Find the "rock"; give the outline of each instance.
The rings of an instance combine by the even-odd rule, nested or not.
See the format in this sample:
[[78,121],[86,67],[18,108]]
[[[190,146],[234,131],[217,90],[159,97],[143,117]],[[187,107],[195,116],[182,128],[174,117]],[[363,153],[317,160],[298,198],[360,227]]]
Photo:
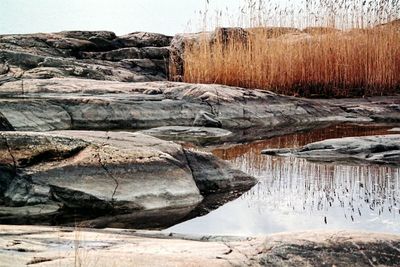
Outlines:
[[400,97],[355,99],[333,100],[303,99],[278,95],[267,91],[257,90],[250,91],[242,88],[219,85],[212,85],[166,82],[135,83],[71,78],[54,78],[50,79],[28,79],[21,81],[6,82],[0,86],[0,111],[4,119],[13,129],[21,131],[76,130],[146,129],[167,126],[191,126],[195,125],[221,127],[234,133],[236,141],[244,141],[256,138],[270,137],[283,131],[310,128],[323,123],[358,121],[371,121],[373,116],[391,116],[400,102]]
[[[108,229],[97,231],[92,229],[26,226],[15,226],[1,225],[0,230],[3,234],[0,244],[0,260],[6,266],[24,266],[28,264],[51,266],[72,266],[78,261],[86,265],[107,266],[129,266],[134,262],[136,266],[259,266],[358,266],[397,266],[400,259],[398,248],[400,244],[400,239],[398,235],[341,231],[322,231],[274,234],[255,238],[250,237],[236,238],[232,237],[194,236],[179,235],[152,231],[135,231],[116,229]],[[60,255],[60,247],[65,248]]]
[[145,47],[141,48],[142,53],[143,53],[145,58],[152,59],[168,59],[169,57],[169,46],[167,47]]
[[11,129],[23,131],[46,131],[70,129],[71,127],[71,118],[67,111],[62,106],[58,106],[45,101],[5,100],[1,101],[1,113],[3,118],[1,120],[4,130],[9,130]]
[[[250,128],[256,128],[259,139],[270,130],[282,131],[284,127],[311,127],[316,124],[336,121],[367,121],[378,115],[384,118],[396,112],[400,97],[356,99],[328,100],[310,100],[281,96],[265,91],[251,91],[240,88],[217,85],[205,85],[164,82],[150,83],[130,83],[64,78],[60,79],[37,80],[33,79],[4,83],[0,88],[0,111],[16,130],[30,130],[41,131],[51,129],[136,129],[151,128],[169,125],[173,126],[212,125],[234,131]],[[34,117],[32,121],[22,118],[25,116]],[[43,106],[41,113],[35,112]],[[24,112],[23,117],[15,116]],[[41,126],[35,128],[36,124]]]
[[[164,35],[149,33],[135,33],[119,38],[112,32],[98,31],[69,31],[60,33],[16,35],[0,35],[0,62],[7,62],[8,68],[0,67],[0,75],[6,74],[17,79],[23,78],[28,79],[38,78],[45,79],[56,77],[77,77],[101,80],[136,81],[146,81],[165,80],[168,74],[169,50],[170,37]],[[152,73],[128,64],[123,64],[119,62],[126,59],[145,59],[152,60],[157,67],[152,69]]]
[[[187,150],[176,144],[138,133],[114,132],[61,131],[48,133],[22,132],[0,132],[0,165],[11,170],[3,174],[0,195],[5,206],[36,207],[43,205],[52,207],[53,203],[61,207],[56,210],[50,209],[48,214],[42,213],[35,216],[26,215],[20,218],[20,211],[14,216],[8,212],[0,215],[0,222],[25,223],[29,222],[48,223],[55,217],[70,216],[68,210],[76,211],[77,215],[82,213],[82,220],[87,220],[92,216],[101,218],[88,220],[92,226],[105,226],[116,223],[117,219],[126,220],[135,218],[143,224],[143,218],[168,216],[176,220],[183,217],[202,201],[202,197],[196,185],[200,179],[204,183],[217,179],[221,181],[226,180],[224,186],[219,186],[221,191],[243,187],[244,181],[234,180],[232,173],[247,179],[247,186],[255,185],[255,179],[245,175],[239,171],[226,170],[229,166],[211,155]],[[194,171],[200,168],[199,163],[204,168],[221,168],[221,170],[208,170],[208,173],[197,177],[198,173]],[[205,189],[204,194],[210,193]],[[209,162],[204,161],[205,156]],[[181,217],[176,217],[179,213]]]
[[400,128],[394,128],[387,131],[391,132],[400,132]]
[[59,35],[68,38],[81,39],[85,40],[89,40],[93,38],[100,38],[104,40],[113,40],[118,37],[113,32],[107,31],[63,31],[57,34]]
[[9,67],[7,63],[0,63],[0,75],[4,75],[4,74],[8,73],[9,69]]
[[196,127],[174,126],[164,126],[141,131],[141,133],[149,135],[165,140],[185,141],[200,145],[206,145],[214,143],[221,143],[225,140],[232,135],[232,132],[225,130],[217,128],[203,127]]
[[[242,188],[247,189],[251,188],[254,184],[254,180],[249,176],[240,171],[229,169],[227,163],[223,161],[216,161],[214,157],[211,154],[198,152],[194,153],[190,150],[186,150],[185,153],[190,165],[191,170],[195,179],[197,186],[204,195],[210,194],[210,192],[214,192],[229,191]],[[208,168],[207,166],[212,166],[212,168]]]
[[206,112],[199,112],[196,117],[193,123],[194,126],[214,127],[221,127],[222,125],[222,123],[215,118],[217,117],[213,114]]
[[269,155],[294,156],[308,159],[313,161],[336,162],[347,162],[360,161],[376,163],[382,163],[400,165],[400,135],[385,135],[381,136],[351,137],[336,139],[331,139],[309,144],[299,149],[290,150],[286,149],[275,149],[265,150],[261,153]]
[[170,45],[172,38],[172,37],[161,34],[144,32],[134,32],[123,36],[121,36],[115,39],[114,42],[117,46],[122,47],[148,47],[152,46],[157,47],[165,47]]
[[102,52],[83,52],[81,55],[82,58],[89,59],[95,59],[111,61],[120,61],[126,59],[137,59],[142,57],[140,49],[135,47],[131,47],[127,48],[122,48],[110,51]]

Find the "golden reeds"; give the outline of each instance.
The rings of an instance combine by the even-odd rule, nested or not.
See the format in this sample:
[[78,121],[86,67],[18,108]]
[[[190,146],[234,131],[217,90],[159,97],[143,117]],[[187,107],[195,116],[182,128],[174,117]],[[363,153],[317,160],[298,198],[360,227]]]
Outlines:
[[[205,83],[214,83],[251,88],[269,89],[282,94],[309,96],[315,95],[322,96],[382,95],[396,93],[400,88],[400,25],[393,23],[377,27],[361,25],[367,19],[355,19],[352,23],[352,27],[340,30],[326,26],[345,25],[344,20],[340,21],[336,13],[324,27],[308,27],[302,30],[292,28],[274,27],[267,27],[259,23],[259,27],[255,27],[245,30],[231,29],[232,33],[220,36],[221,29],[217,30],[214,39],[202,38],[198,41],[186,45],[184,56],[184,73],[183,78],[184,82]],[[257,16],[258,23],[262,16]],[[332,12],[338,12],[336,7]],[[345,4],[350,1],[342,0]],[[318,25],[314,21],[311,25]]]

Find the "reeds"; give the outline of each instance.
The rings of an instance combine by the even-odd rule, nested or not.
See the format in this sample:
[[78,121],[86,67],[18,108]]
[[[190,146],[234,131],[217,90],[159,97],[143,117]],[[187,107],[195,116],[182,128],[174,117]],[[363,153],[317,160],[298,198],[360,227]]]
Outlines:
[[[246,25],[250,24],[252,28],[242,29],[217,29],[212,39],[207,35],[196,42],[185,45],[183,81],[198,83],[214,83],[251,88],[266,89],[289,95],[337,97],[393,94],[400,90],[400,24],[395,22],[381,26],[372,25],[396,18],[391,12],[400,6],[398,1],[385,1],[378,7],[372,8],[372,1],[369,9],[363,7],[368,5],[367,0],[360,10],[353,7],[354,18],[350,19],[348,14],[340,9],[347,10],[352,1],[340,0],[338,4],[330,6],[326,4],[327,0],[319,0],[321,12],[326,19],[319,24],[320,20],[309,15],[299,21],[296,17],[275,18],[280,21],[293,21],[293,26],[300,24],[313,26],[300,30],[284,27],[267,27],[264,21],[271,20],[270,16],[263,21],[264,17],[260,13],[261,8],[257,9],[257,16],[251,13],[252,19],[248,20]],[[306,1],[309,9],[318,12],[316,2]],[[286,11],[283,16],[295,13]],[[300,11],[298,17],[305,16]],[[369,17],[364,17],[368,10]],[[260,7],[263,1],[258,1]],[[263,12],[264,15],[272,12]],[[341,29],[336,29],[339,24]]]

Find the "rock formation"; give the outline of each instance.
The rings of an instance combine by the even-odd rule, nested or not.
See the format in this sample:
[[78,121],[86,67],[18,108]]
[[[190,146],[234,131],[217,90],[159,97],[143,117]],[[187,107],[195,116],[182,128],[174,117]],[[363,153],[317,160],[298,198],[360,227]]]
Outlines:
[[304,147],[292,150],[290,149],[274,149],[264,150],[262,154],[285,156],[294,156],[308,159],[313,161],[336,162],[360,162],[380,163],[400,165],[400,135],[386,135],[382,136],[352,137],[334,139],[330,139],[305,145]]
[[[182,215],[183,208],[188,213],[202,201],[203,196],[215,191],[220,192],[238,189],[247,190],[255,184],[255,179],[239,171],[233,169],[226,163],[208,154],[187,150],[176,144],[138,133],[116,132],[63,131],[48,133],[18,132],[0,132],[0,166],[4,169],[1,173],[0,200],[5,207],[20,207],[14,210],[10,208],[0,209],[0,223],[24,223],[28,222],[49,223],[58,216],[63,216],[71,210],[99,216],[126,214],[146,216],[146,211],[169,211],[168,217],[176,209]],[[105,218],[90,224],[97,227],[101,220],[103,226]]]

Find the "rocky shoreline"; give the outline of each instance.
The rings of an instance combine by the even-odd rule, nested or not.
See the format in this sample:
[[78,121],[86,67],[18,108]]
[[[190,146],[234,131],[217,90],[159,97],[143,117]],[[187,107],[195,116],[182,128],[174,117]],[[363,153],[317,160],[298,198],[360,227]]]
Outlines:
[[233,237],[187,236],[145,231],[137,231],[117,229],[94,230],[81,228],[70,228],[11,226],[1,225],[0,257],[4,266],[23,266],[27,265],[44,266],[69,266],[77,262],[85,266],[125,266],[129,265],[142,266],[297,266],[397,266],[400,260],[399,250],[400,236],[385,234],[342,231],[323,231],[275,234],[262,237],[247,238]]
[[[166,140],[183,141],[202,146],[207,145],[250,141],[343,122],[400,122],[400,96],[370,97],[351,99],[307,99],[278,95],[268,91],[246,89],[219,85],[191,84],[168,81],[170,55],[175,56],[180,50],[170,46],[180,40],[164,35],[138,32],[118,37],[113,32],[86,32],[76,31],[50,34],[0,35],[0,224],[79,225],[83,227],[99,227],[157,229],[167,227],[212,210],[244,192],[256,183],[255,179],[211,155]],[[400,236],[393,235],[347,232],[283,234],[272,235],[262,238],[176,237],[155,232],[143,234],[132,230],[97,230],[48,227],[2,225],[0,233],[0,264],[49,266],[73,263],[80,246],[89,261],[96,260],[105,266],[116,263],[124,265],[134,263],[139,266],[167,264],[174,266],[258,266],[328,266],[337,265],[370,266],[379,265],[396,266],[400,260]],[[315,150],[319,158],[329,149],[341,156],[355,155],[345,143],[345,149],[337,142],[330,148],[322,142],[323,148],[290,151],[293,155],[302,156]],[[388,164],[385,151],[373,150],[381,155],[371,157]],[[374,141],[378,148],[387,141],[382,138]],[[362,150],[359,159],[371,153]],[[80,239],[89,241],[83,246],[79,245]],[[398,135],[391,146],[398,144]],[[348,140],[351,144],[362,139]]]
[[311,161],[328,162],[365,163],[392,164],[390,165],[400,166],[400,135],[394,135],[373,136],[359,137],[351,137],[335,139],[330,139],[305,145],[298,149],[273,149],[265,150],[261,153],[268,155],[281,156],[291,156],[303,158]]
[[[132,220],[132,227],[148,216],[158,215],[160,221],[173,217],[175,222],[185,216],[202,202],[204,196],[218,192],[237,190],[247,190],[257,183],[255,179],[239,171],[232,169],[229,165],[209,154],[186,149],[176,144],[138,133],[118,132],[63,131],[48,133],[20,132],[1,132],[0,151],[1,180],[0,201],[5,207],[0,210],[0,223],[22,223],[53,224],[62,218],[61,224],[73,224],[77,222],[77,215],[88,213],[88,218],[80,218],[80,223],[91,227],[103,227],[118,225],[120,219],[125,221]],[[151,222],[147,224],[149,228],[154,227]]]

